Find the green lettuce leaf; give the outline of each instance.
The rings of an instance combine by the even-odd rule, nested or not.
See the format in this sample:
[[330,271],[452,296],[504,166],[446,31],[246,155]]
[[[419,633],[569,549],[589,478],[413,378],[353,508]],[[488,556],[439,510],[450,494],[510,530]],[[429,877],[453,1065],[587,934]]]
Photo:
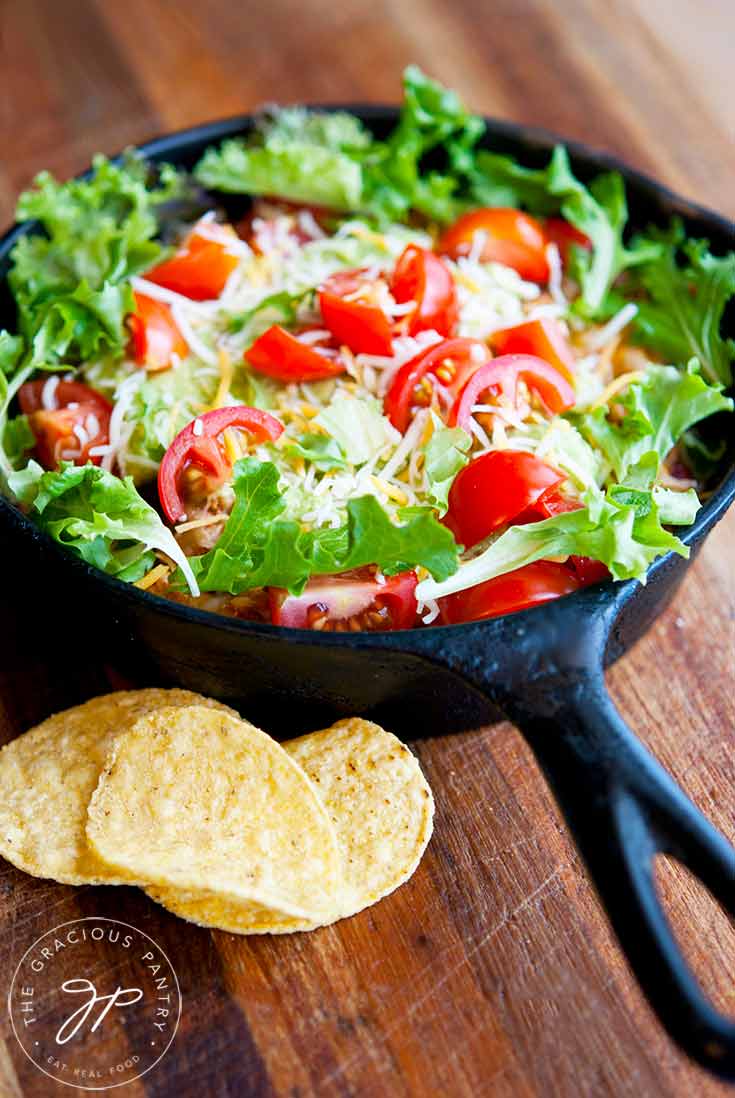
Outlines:
[[151,183],[149,165],[131,153],[119,166],[98,155],[89,178],[58,182],[46,171],[36,177],[33,188],[20,197],[16,214],[19,221],[37,221],[42,232],[22,236],[12,250],[9,283],[17,304],[21,330],[35,363],[42,365],[79,360],[99,354],[120,352],[128,337],[122,321],[132,308],[132,293],[125,280],[151,266],[162,254],[161,245],[154,239],[158,231],[157,207],[183,192],[182,176],[166,165],[160,169],[158,183]]
[[637,492],[629,498],[589,494],[587,505],[577,510],[560,514],[541,522],[509,528],[477,556],[462,563],[456,573],[442,583],[428,578],[417,586],[417,597],[424,600],[439,598],[473,586],[538,560],[578,554],[602,561],[610,570],[614,579],[636,578],[645,582],[647,568],[657,556],[671,550],[686,558],[690,551],[681,541],[662,526],[658,505],[650,492]]
[[612,422],[607,418],[610,409],[606,406],[576,418],[577,428],[604,453],[620,482],[629,479],[631,470],[649,454],[655,454],[656,460],[650,469],[650,484],[655,478],[660,463],[687,430],[696,423],[718,411],[733,410],[733,401],[723,395],[721,385],[709,385],[700,374],[697,363],[693,361],[684,373],[672,366],[651,366],[642,380],[632,383],[625,394],[615,400],[626,410],[621,422]]
[[34,448],[36,441],[34,434],[30,427],[27,416],[19,415],[5,422],[2,438],[2,449],[7,459],[12,466],[16,466],[25,455]]
[[[469,114],[457,95],[426,76],[412,65],[404,72],[404,102],[397,125],[384,141],[377,141],[355,117],[342,113],[328,115],[289,107],[267,115],[250,138],[226,140],[219,148],[208,150],[195,169],[195,177],[206,186],[228,192],[276,196],[346,211],[364,211],[385,220],[402,220],[414,209],[441,223],[451,220],[461,208],[454,196],[462,186],[464,165],[485,128],[483,120]],[[443,154],[444,162],[439,168],[425,170],[425,158],[436,149]]]
[[192,592],[199,593],[187,560],[171,532],[164,524],[156,511],[141,498],[129,477],[123,480],[94,465],[79,466],[63,463],[58,471],[45,471],[33,460],[23,471],[10,475],[11,489],[37,525],[55,540],[87,562],[113,576],[132,582],[140,578],[156,561],[151,550],[160,550],[177,563]]
[[[285,514],[286,503],[279,486],[279,474],[275,464],[248,458],[236,462],[233,486],[235,494],[234,506],[215,547],[204,555],[191,558],[189,562],[201,590],[239,593],[259,586],[279,586],[300,594],[311,575],[337,573],[374,563],[390,574],[422,565],[439,578],[446,578],[457,566],[457,547],[450,532],[437,521],[431,508],[408,508],[400,513],[401,524],[396,525],[371,495],[348,502],[346,525],[337,529],[305,530]],[[176,574],[171,585],[181,587],[184,577]]]
[[592,251],[574,247],[572,270],[581,287],[578,309],[593,317],[599,313],[612,283],[623,270],[648,261],[660,254],[660,246],[656,241],[640,239],[627,248],[622,239],[627,220],[627,207],[624,182],[619,172],[600,174],[587,187],[573,175],[566,148],[557,145],[546,168],[533,169],[524,167],[511,157],[484,150],[478,152],[471,173],[473,199],[479,204],[522,207],[534,214],[543,216],[559,214],[591,239]]
[[343,450],[335,438],[314,433],[302,435],[284,447],[284,452],[291,456],[300,457],[314,465],[318,470],[327,471],[346,468],[347,464]]
[[432,412],[433,432],[424,450],[425,460],[424,469],[428,487],[428,498],[442,516],[447,511],[449,490],[457,474],[468,462],[473,438],[460,427],[450,428],[446,427],[436,414]]
[[226,192],[276,196],[294,201],[322,205],[340,210],[358,209],[362,190],[362,170],[351,154],[365,147],[370,142],[370,135],[356,118],[344,113],[326,114],[295,108],[286,108],[266,115],[249,139],[236,138],[225,141],[220,147],[208,149],[195,169],[195,177],[206,186]]
[[727,386],[733,380],[732,363],[735,358],[735,340],[723,336],[721,329],[723,314],[726,306],[735,293],[735,251],[721,257],[712,254],[707,240],[687,240],[682,222],[676,220],[666,232],[651,230],[647,237],[637,238],[643,243],[649,242],[659,249],[659,255],[642,266],[631,281],[631,288],[645,293],[638,302],[638,312],[632,323],[634,339],[668,360],[681,365],[693,357],[697,357],[707,380]]

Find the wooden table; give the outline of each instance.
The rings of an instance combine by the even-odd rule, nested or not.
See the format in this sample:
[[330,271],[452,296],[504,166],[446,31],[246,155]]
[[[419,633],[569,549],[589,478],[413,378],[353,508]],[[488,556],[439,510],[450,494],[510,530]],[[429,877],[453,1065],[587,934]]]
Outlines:
[[[20,955],[39,933],[78,915],[112,915],[153,933],[169,952],[181,979],[184,1004],[182,1027],[168,1055],[152,1073],[124,1090],[131,1096],[392,1095],[435,1096],[718,1096],[728,1091],[686,1062],[660,1030],[621,958],[586,876],[528,750],[512,727],[504,724],[417,748],[439,804],[436,833],[423,864],[409,886],[360,917],[305,937],[245,940],[180,924],[133,890],[72,889],[32,880],[3,864],[0,870],[0,964],[2,995]],[[82,168],[97,149],[108,152],[165,131],[276,100],[395,100],[402,66],[412,59],[457,88],[477,110],[549,127],[610,150],[699,200],[734,215],[734,9],[729,0],[494,0],[273,1],[245,6],[226,0],[5,0],[0,7],[0,222],[9,220],[15,194],[43,166],[65,175]],[[735,840],[734,566],[735,513],[715,531],[670,612],[608,677],[615,699],[645,740],[708,815]],[[44,663],[19,647],[22,621],[5,607],[0,740],[9,738],[51,711],[106,688],[100,666],[80,666],[66,653]],[[735,937],[727,920],[684,874],[662,865],[661,883],[686,950],[720,1006],[734,1008]],[[2,1012],[0,1027],[0,1092],[4,1098],[70,1093],[37,1072],[21,1055]],[[51,606],[41,630],[60,630]]]

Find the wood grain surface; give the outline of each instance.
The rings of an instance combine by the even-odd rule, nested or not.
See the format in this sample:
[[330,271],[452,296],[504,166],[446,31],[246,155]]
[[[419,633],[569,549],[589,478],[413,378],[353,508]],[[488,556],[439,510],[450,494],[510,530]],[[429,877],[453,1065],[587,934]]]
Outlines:
[[[198,929],[173,919],[133,889],[68,888],[32,879],[0,865],[0,989],[4,998],[14,967],[35,937],[63,921],[89,915],[123,919],[157,938],[178,971],[184,1003],[181,1029],[166,1058],[148,1075],[119,1093],[164,1096],[481,1096],[723,1096],[729,1090],[686,1062],[662,1033],[627,969],[528,748],[510,725],[502,724],[416,748],[437,798],[436,835],[414,880],[393,896],[356,918],[304,937],[248,940]],[[64,175],[80,170],[98,149],[109,153],[167,130],[245,110],[267,100],[396,100],[402,66],[412,59],[458,89],[476,110],[546,127],[610,150],[705,204],[735,215],[735,74],[732,63],[735,9],[730,0],[350,0],[241,4],[228,0],[0,0],[0,223],[10,220],[15,195],[42,166]],[[735,841],[735,518],[732,513],[712,535],[670,611],[608,677],[614,698],[641,736],[717,825]],[[64,651],[63,628],[49,605],[47,619],[30,626],[59,636],[57,659],[43,661],[21,646],[23,602],[6,598],[0,621],[0,743],[53,711],[109,688],[102,666]],[[735,933],[725,917],[684,873],[662,864],[661,883],[682,943],[719,1005],[735,1011]],[[18,1049],[4,1009],[0,1015],[0,1097],[31,1098],[71,1092],[38,1072]]]

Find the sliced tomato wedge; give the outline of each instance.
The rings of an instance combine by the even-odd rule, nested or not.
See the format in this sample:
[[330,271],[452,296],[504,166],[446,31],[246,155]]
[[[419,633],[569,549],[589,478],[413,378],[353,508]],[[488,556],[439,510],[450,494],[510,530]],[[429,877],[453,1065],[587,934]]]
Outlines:
[[559,413],[573,406],[576,398],[573,388],[562,374],[546,362],[536,356],[521,354],[508,354],[493,360],[482,366],[471,375],[456,399],[449,416],[449,424],[468,429],[473,407],[478,403],[480,395],[489,392],[494,396],[503,396],[517,405],[517,385],[522,381],[533,390],[551,413]]
[[434,329],[442,336],[452,336],[458,319],[458,305],[455,285],[451,273],[441,258],[430,251],[412,244],[407,246],[397,261],[391,281],[391,291],[398,304],[415,303],[415,309],[407,315],[405,329],[411,336],[422,330]]
[[576,362],[574,354],[558,321],[552,318],[544,318],[538,320],[530,321],[493,333],[491,339],[494,349],[500,354],[528,354],[537,356],[547,362],[562,374],[569,382],[574,383],[576,372]]
[[563,218],[547,218],[544,224],[544,231],[548,241],[557,245],[563,264],[567,266],[570,256],[571,248],[576,245],[587,250],[592,249],[592,242],[588,236]]
[[431,403],[434,387],[438,383],[451,399],[461,389],[468,377],[491,357],[488,348],[478,340],[459,338],[443,341],[433,345],[405,364],[398,370],[384,399],[384,413],[398,430],[405,433],[416,410]]
[[537,561],[468,589],[446,597],[440,600],[441,621],[445,624],[453,624],[496,617],[535,606],[579,590],[580,584],[571,571],[563,565],[548,561]]
[[272,624],[291,627],[333,632],[360,631],[390,631],[412,627],[415,623],[417,610],[415,591],[418,580],[413,570],[384,578],[383,582],[378,582],[374,569],[361,569],[356,571],[330,576],[321,576],[313,578],[300,596],[295,596],[280,588],[269,588]]
[[232,465],[219,438],[230,427],[247,433],[254,442],[274,441],[283,431],[282,423],[266,412],[245,405],[213,410],[202,415],[190,423],[176,436],[164,455],[158,473],[158,491],[163,510],[172,524],[186,520],[186,510],[183,495],[183,479],[188,470],[195,470],[205,478],[207,494],[226,481]]
[[180,359],[188,356],[189,348],[175,322],[169,305],[148,296],[134,292],[136,311],[127,318],[128,328],[131,334],[130,351],[135,361],[149,372],[159,372],[172,366],[175,362],[175,355]]
[[207,300],[219,297],[228,279],[238,262],[238,258],[231,246],[237,238],[233,228],[211,221],[197,223],[175,255],[152,268],[144,276],[147,280],[194,300]]
[[449,492],[448,511],[444,520],[459,543],[469,548],[481,541],[498,528],[512,522],[534,505],[550,490],[557,488],[565,479],[565,475],[526,451],[496,450],[480,455],[463,468],[456,476]]
[[376,281],[367,278],[365,269],[335,273],[322,284],[319,294],[319,302],[324,324],[331,332],[338,345],[347,345],[352,352],[389,356],[392,352],[392,331],[390,319],[380,307],[369,300],[370,287]]
[[28,418],[29,425],[36,439],[35,454],[40,463],[48,470],[57,468],[61,461],[70,461],[77,465],[91,463],[99,465],[103,455],[89,454],[91,450],[109,443],[109,425],[113,406],[104,396],[85,384],[72,380],[60,380],[53,375],[23,384],[17,393],[21,410]]
[[278,325],[273,325],[263,333],[245,353],[244,358],[252,368],[261,373],[284,382],[316,381],[338,376],[346,370],[346,364],[337,349],[321,344],[307,343]]
[[497,262],[513,268],[525,279],[540,283],[549,282],[549,268],[546,256],[547,238],[541,223],[526,213],[512,208],[497,207],[476,209],[463,215],[445,231],[438,243],[437,250],[454,258],[469,255],[478,239],[482,239],[482,248],[479,259],[483,262]]

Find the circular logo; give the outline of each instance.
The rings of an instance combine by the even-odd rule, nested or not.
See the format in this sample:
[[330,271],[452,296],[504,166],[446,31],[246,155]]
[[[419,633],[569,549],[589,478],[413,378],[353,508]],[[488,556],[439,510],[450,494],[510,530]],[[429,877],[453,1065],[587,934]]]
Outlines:
[[84,1090],[106,1090],[129,1083],[152,1069],[166,1053],[176,1033],[181,1015],[181,998],[177,976],[166,954],[152,938],[130,925],[110,918],[86,917],[61,924],[34,941],[18,964],[9,990],[8,1007],[13,1031],[26,1056],[44,1073],[59,1082]]

